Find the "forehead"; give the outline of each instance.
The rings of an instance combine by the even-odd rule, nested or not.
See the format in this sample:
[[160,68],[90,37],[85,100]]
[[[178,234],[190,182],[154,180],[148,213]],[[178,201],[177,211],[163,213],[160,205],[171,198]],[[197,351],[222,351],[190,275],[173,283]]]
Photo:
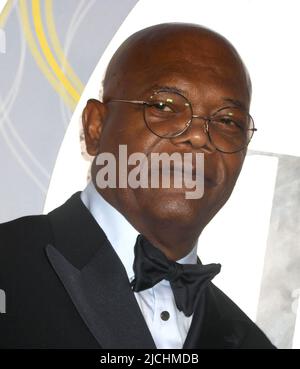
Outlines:
[[195,64],[184,61],[179,63],[173,63],[168,65],[164,64],[142,70],[136,72],[136,83],[128,83],[129,87],[126,92],[138,93],[140,96],[145,97],[154,90],[166,87],[173,87],[186,96],[190,100],[217,98],[220,96],[229,96],[234,99],[239,97],[240,99],[247,100],[248,92],[243,75],[239,73],[238,69],[225,66],[200,63]]
[[241,98],[247,105],[247,98],[249,94],[244,67],[237,53],[229,43],[220,38],[205,33],[193,32],[168,32],[160,35],[156,33],[147,37],[143,35],[123,47],[113,61],[108,74],[107,84],[105,88],[109,93],[109,86],[114,96],[132,98],[145,98],[154,89],[160,86],[173,86],[183,91],[186,96],[192,100],[198,98],[216,98],[220,95],[228,95],[232,98]]

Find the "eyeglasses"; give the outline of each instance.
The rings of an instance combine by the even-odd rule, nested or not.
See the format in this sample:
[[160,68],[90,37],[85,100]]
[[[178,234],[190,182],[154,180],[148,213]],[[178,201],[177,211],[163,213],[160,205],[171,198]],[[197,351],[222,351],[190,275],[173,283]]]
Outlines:
[[253,119],[249,113],[240,107],[226,106],[217,110],[211,115],[207,117],[193,114],[192,106],[189,100],[180,93],[163,90],[153,92],[148,101],[113,99],[109,102],[119,102],[143,105],[143,114],[145,123],[150,131],[159,137],[164,138],[174,138],[183,134],[192,124],[193,118],[202,119],[204,122],[204,132],[207,134],[210,141],[218,151],[225,153],[233,153],[238,152],[247,147],[253,135],[256,130]]

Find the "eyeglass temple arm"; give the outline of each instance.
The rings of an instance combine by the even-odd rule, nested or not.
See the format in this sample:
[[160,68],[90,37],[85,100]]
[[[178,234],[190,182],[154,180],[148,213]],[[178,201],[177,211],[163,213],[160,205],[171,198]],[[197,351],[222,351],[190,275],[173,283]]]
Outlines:
[[148,103],[144,101],[132,100],[116,99],[112,99],[112,100],[109,101],[112,102],[122,102],[126,103],[139,104],[144,105],[142,104],[146,104]]

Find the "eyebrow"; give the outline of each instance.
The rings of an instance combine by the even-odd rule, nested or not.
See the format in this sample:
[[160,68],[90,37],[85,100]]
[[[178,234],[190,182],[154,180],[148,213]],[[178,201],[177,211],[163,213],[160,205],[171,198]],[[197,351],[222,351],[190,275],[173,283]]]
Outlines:
[[237,107],[241,108],[245,110],[247,110],[245,104],[240,101],[241,100],[234,99],[227,97],[223,97],[223,101],[228,102],[232,104]]
[[[187,91],[182,90],[175,86],[172,86],[160,85],[157,84],[151,87],[152,91],[155,90],[163,90],[169,92],[173,92],[181,94],[187,98]],[[234,106],[247,110],[247,109],[244,103],[237,99],[235,99],[228,97],[222,97],[223,101],[229,103],[233,104]]]
[[186,94],[186,91],[184,91],[178,88],[179,87],[172,86],[156,85],[155,85],[150,89],[155,90],[163,90],[169,92],[173,92],[178,93],[184,95]]

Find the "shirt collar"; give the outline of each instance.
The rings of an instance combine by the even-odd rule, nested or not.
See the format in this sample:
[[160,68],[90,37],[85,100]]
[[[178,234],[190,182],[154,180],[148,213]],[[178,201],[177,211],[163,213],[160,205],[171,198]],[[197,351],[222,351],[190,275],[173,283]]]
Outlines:
[[[134,257],[134,248],[136,241],[136,239],[139,233],[127,220],[124,216],[105,200],[96,190],[93,183],[90,182],[81,194],[81,200],[90,212],[104,232],[110,243],[119,257],[125,268],[129,279],[134,277],[133,265]],[[197,243],[186,256],[176,262],[183,264],[197,264]]]

